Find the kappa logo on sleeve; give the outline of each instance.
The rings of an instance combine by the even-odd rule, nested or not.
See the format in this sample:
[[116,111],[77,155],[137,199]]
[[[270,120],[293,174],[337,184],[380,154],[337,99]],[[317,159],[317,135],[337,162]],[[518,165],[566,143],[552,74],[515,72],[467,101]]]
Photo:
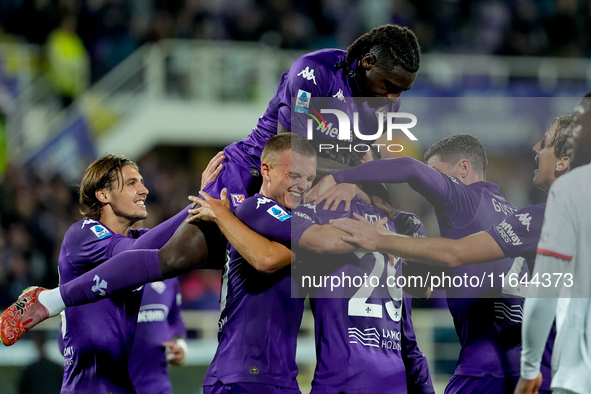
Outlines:
[[85,219],[82,224],[81,229],[82,229],[86,226],[84,225],[90,224],[97,223],[99,222],[93,219]]
[[529,233],[530,229],[530,225],[532,218],[533,217],[529,216],[529,213],[526,213],[522,214],[516,214],[521,224],[526,227],[526,228]]
[[257,198],[257,205],[256,209],[259,209],[261,205],[264,205],[268,203],[272,202],[272,200],[268,198],[264,197],[261,197]]
[[236,207],[242,203],[243,203],[246,197],[244,194],[236,194],[230,193],[232,204],[235,208]]
[[110,231],[104,227],[100,225],[90,226],[91,231],[100,239],[102,239],[110,235],[111,235]]
[[346,102],[342,89],[339,89],[337,93],[332,96],[332,97],[337,98],[337,99],[346,103]]
[[292,217],[291,216],[291,215],[286,212],[279,205],[275,204],[275,205],[268,209],[267,212],[272,216],[281,221],[284,221]]
[[298,76],[300,76],[308,81],[311,80],[313,81],[316,86],[317,84],[315,79],[314,70],[315,69],[310,69],[308,65],[306,68],[300,71],[297,75]]

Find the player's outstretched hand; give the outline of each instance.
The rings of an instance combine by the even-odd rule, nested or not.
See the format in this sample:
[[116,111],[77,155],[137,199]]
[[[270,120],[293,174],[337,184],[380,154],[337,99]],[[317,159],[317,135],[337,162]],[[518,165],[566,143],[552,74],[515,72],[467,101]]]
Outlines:
[[537,394],[542,382],[542,374],[540,373],[536,378],[531,380],[520,377],[519,381],[515,389],[514,394]]
[[201,181],[201,191],[210,183],[216,179],[223,167],[222,163],[225,159],[224,151],[220,151],[212,158],[205,169],[202,174]]
[[18,340],[28,331],[35,326],[49,317],[49,312],[46,307],[41,304],[38,299],[39,293],[47,289],[33,286],[24,290],[17,300],[7,309],[3,312],[0,318],[0,339],[5,346],[11,346]]
[[216,199],[205,192],[200,191],[200,197],[193,196],[189,196],[189,200],[200,205],[187,211],[189,214],[193,215],[186,220],[186,222],[191,223],[198,220],[202,220],[212,222],[216,222],[223,219],[228,214],[233,215],[230,209],[230,203],[227,197],[227,190],[225,187],[221,192],[221,199]]
[[348,236],[343,236],[342,240],[346,242],[358,245],[360,247],[369,251],[377,251],[379,237],[384,234],[393,234],[384,226],[389,218],[385,217],[372,224],[362,216],[354,213],[354,216],[357,220],[346,218],[342,218],[330,220],[330,224],[339,229],[349,234]]

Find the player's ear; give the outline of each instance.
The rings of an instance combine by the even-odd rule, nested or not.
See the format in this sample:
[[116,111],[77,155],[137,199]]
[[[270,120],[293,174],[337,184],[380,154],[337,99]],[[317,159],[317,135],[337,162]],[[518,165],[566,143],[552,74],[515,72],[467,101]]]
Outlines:
[[264,180],[267,181],[269,180],[269,174],[271,167],[269,163],[267,162],[263,162],[261,165],[261,174]]
[[558,162],[556,164],[556,171],[561,172],[566,172],[570,170],[570,157],[567,156],[563,156],[565,157],[560,158]]
[[109,201],[109,197],[106,189],[99,189],[95,191],[95,196],[99,202],[103,203],[107,203]]
[[362,65],[364,69],[369,70],[374,67],[376,62],[376,58],[373,54],[369,53],[368,53],[362,57]]
[[462,179],[467,177],[470,173],[471,169],[471,164],[469,160],[465,159],[461,159],[459,163],[458,162],[461,178],[462,176]]

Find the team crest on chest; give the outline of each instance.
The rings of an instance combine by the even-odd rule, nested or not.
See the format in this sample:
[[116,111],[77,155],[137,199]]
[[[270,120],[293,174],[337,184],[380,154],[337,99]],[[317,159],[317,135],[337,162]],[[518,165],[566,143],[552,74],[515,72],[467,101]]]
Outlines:
[[246,196],[243,194],[238,194],[230,193],[232,204],[235,208],[236,207],[241,204],[245,200]]

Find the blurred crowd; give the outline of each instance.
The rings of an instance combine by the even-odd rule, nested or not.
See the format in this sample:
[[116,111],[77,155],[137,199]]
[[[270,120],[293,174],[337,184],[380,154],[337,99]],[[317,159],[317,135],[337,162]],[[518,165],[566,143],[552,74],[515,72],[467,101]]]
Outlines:
[[408,26],[415,31],[424,52],[497,54],[514,55],[582,57],[591,55],[591,4],[583,0],[305,0],[2,0],[0,4],[0,29],[6,35],[37,44],[44,44],[52,32],[59,28],[64,19],[73,17],[76,31],[82,41],[90,59],[92,81],[96,81],[142,44],[168,38],[217,40],[259,41],[285,49],[309,50],[327,47],[346,47],[361,34],[380,24],[395,23]]

